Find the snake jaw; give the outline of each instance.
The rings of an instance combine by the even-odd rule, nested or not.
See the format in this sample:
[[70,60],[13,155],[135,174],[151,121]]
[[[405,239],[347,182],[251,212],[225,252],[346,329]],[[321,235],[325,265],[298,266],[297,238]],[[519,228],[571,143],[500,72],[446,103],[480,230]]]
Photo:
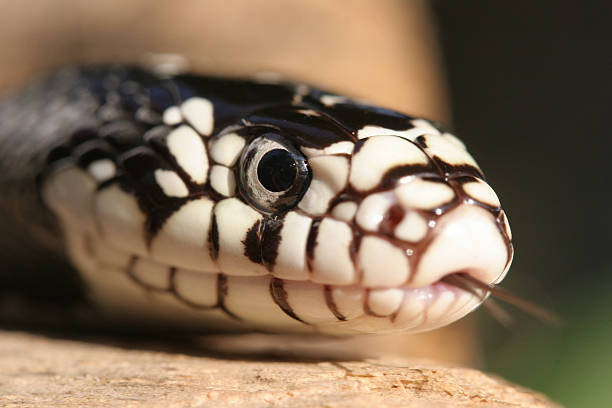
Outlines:
[[[343,322],[340,327],[358,332],[391,332],[401,330],[415,332],[431,330],[451,323],[467,314],[477,307],[488,297],[489,293],[480,287],[467,291],[451,282],[448,277],[453,275],[466,274],[487,285],[500,281],[508,270],[512,249],[503,231],[497,223],[495,215],[481,206],[461,199],[461,204],[454,206],[429,224],[427,233],[417,242],[400,241],[389,231],[381,235],[379,224],[377,236],[369,232],[368,237],[381,245],[375,249],[376,256],[363,246],[363,238],[360,249],[365,250],[364,256],[357,255],[357,268],[362,271],[361,285],[365,285],[364,316],[351,316],[350,322]],[[386,219],[385,212],[391,211],[398,202],[392,202],[382,206],[367,205],[371,212],[369,219]],[[335,286],[332,296],[341,312],[350,308],[344,298],[350,289]],[[394,256],[393,248],[400,249],[408,254],[406,263]],[[416,209],[403,207],[404,217]],[[392,283],[398,276],[406,281],[398,285]],[[388,208],[378,212],[378,216],[374,215],[375,209]],[[386,193],[385,200],[394,200]]]

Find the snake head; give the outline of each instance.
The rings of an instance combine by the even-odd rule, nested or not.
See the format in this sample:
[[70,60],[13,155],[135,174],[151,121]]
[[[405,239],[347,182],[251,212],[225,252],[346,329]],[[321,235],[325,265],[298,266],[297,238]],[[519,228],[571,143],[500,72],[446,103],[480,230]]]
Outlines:
[[[288,315],[316,325],[326,332],[346,332],[426,331],[451,323],[477,307],[486,296],[477,296],[441,281],[450,274],[467,274],[488,285],[501,282],[509,267],[513,253],[509,225],[496,194],[484,179],[482,172],[461,141],[427,120],[411,118],[393,111],[354,102],[334,95],[320,94],[304,99],[305,108],[275,109],[246,118],[244,131],[252,135],[241,154],[237,171],[240,176],[240,198],[264,214],[256,242],[251,242],[262,256],[258,259],[275,278],[272,293]],[[285,160],[267,160],[267,155],[279,157],[286,154]],[[253,149],[258,152],[253,160],[247,160]]]
[[[461,141],[434,123],[306,87],[184,77],[171,81],[179,96],[161,106],[149,105],[154,114],[122,105],[122,119],[103,122],[85,138],[72,139],[61,147],[61,160],[50,163],[44,178],[43,199],[61,221],[71,260],[83,274],[95,303],[122,315],[187,325],[191,329],[223,328],[277,331],[312,331],[339,335],[430,330],[453,322],[477,307],[487,294],[463,290],[444,281],[448,275],[465,274],[487,284],[498,284],[507,272],[513,253],[508,222],[499,200]],[[146,95],[163,92],[162,86],[149,84]]]

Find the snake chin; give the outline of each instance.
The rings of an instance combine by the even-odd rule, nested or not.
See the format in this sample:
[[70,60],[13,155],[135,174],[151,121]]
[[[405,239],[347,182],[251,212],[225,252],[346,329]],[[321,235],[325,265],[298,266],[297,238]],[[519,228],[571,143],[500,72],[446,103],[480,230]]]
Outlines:
[[[369,288],[359,285],[327,285],[318,283],[275,278],[271,276],[231,276],[211,273],[207,274],[155,264],[151,261],[133,256],[125,256],[124,266],[106,264],[87,258],[92,264],[87,265],[83,257],[81,267],[87,274],[93,300],[100,306],[99,310],[110,321],[138,322],[138,327],[161,328],[173,327],[181,330],[198,331],[198,327],[209,332],[212,325],[215,331],[256,331],[290,333],[307,333],[340,336],[402,332],[423,332],[447,325],[461,318],[479,305],[485,297],[461,289],[447,282],[447,276],[422,287],[401,286],[386,288]],[[118,251],[112,259],[119,262],[121,257]],[[160,273],[155,279],[151,273],[157,269]],[[96,245],[97,252],[103,247]]]
[[[341,335],[352,334],[383,334],[399,332],[408,332],[415,333],[429,331],[449,324],[463,317],[481,304],[484,298],[460,289],[443,281],[438,281],[424,287],[416,288],[403,286],[398,288],[372,290],[366,291],[366,302],[364,306],[364,313],[341,322],[322,325],[318,330],[322,332]],[[393,298],[400,299],[395,305],[391,304]],[[339,293],[344,290],[339,288]]]

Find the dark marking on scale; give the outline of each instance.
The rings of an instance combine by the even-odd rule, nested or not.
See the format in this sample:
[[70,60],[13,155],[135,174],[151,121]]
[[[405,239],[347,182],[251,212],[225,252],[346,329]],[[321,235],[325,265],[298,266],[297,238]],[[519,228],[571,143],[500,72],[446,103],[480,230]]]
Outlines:
[[114,162],[117,154],[111,146],[103,140],[92,140],[84,143],[75,148],[72,155],[77,158],[77,162],[80,167],[86,168],[93,162],[99,160],[108,159]]
[[96,190],[98,192],[114,185],[119,185],[121,189],[125,192],[133,193],[133,189],[129,185],[124,175],[120,173],[112,177],[101,182],[97,185]]
[[99,134],[101,138],[107,141],[116,149],[121,152],[125,152],[143,144],[143,135],[146,130],[146,128],[132,120],[118,120],[102,125],[99,130]]
[[69,140],[69,144],[73,149],[77,146],[86,142],[90,140],[94,140],[98,138],[98,133],[96,129],[88,128],[83,128],[74,132],[71,136]]
[[165,152],[167,151],[166,143],[166,139],[168,135],[172,132],[173,128],[169,126],[165,125],[160,125],[151,128],[144,133],[142,137],[145,142],[150,144],[153,149],[157,151],[161,150]]
[[[463,184],[470,182],[478,182],[481,180],[472,175],[466,175],[462,174],[460,177],[454,178],[449,178],[448,184],[454,191],[456,196],[452,203],[456,206],[462,203],[478,206],[490,212],[493,216],[497,218],[498,214],[501,210],[501,206],[493,206],[487,203],[481,201],[467,194],[463,188]],[[442,211],[447,212],[450,203],[443,205]],[[502,235],[506,235],[505,234],[502,230]]]
[[262,224],[261,237],[261,258],[263,263],[270,272],[272,272],[274,268],[278,254],[278,249],[282,238],[281,233],[284,223],[284,219],[279,217],[271,216],[265,216]]
[[410,116],[388,109],[378,107],[354,102],[349,100],[345,103],[338,103],[331,106],[325,106],[318,99],[305,98],[304,101],[317,107],[317,109],[332,117],[338,123],[342,125],[345,129],[354,134],[359,130],[368,125],[374,125],[389,129],[400,131],[404,131],[414,128],[411,122],[414,118]]
[[403,219],[405,215],[405,211],[403,207],[399,204],[393,204],[385,213],[382,220],[379,225],[378,229],[380,233],[387,235],[392,235],[395,229],[400,223]]
[[[170,151],[168,147],[167,139],[169,135],[174,129],[164,125],[163,125],[152,128],[144,134],[144,139],[151,147],[164,161],[181,179],[185,184],[188,190],[188,194],[191,196],[201,195],[206,193],[211,190],[207,185],[201,185],[195,182],[192,178],[183,168],[178,162],[178,159]],[[205,153],[208,154],[206,146],[204,147]]]
[[[452,176],[465,175],[469,175],[474,176],[480,179],[485,180],[483,173],[476,167],[470,164],[465,163],[463,164],[452,164],[448,163],[442,158],[434,154],[427,152],[419,143],[415,144],[420,148],[425,155],[427,155],[437,168],[441,176],[446,178]],[[428,137],[424,136],[425,143]]]
[[288,301],[288,295],[284,287],[284,280],[276,278],[271,278],[269,288],[270,294],[277,305],[286,314],[292,318],[300,322],[305,324],[309,324],[297,316],[290,305]]
[[446,162],[442,159],[437,156],[433,156],[433,160],[436,164],[446,176],[450,177],[455,174],[470,175],[478,178],[484,181],[485,178],[482,172],[476,167],[470,164],[462,164],[458,165],[454,164],[450,164]]
[[363,271],[359,266],[358,268],[357,256],[362,240],[363,234],[360,228],[352,228],[352,238],[351,242],[349,246],[349,255],[353,265],[356,274],[357,282],[361,282],[363,278]]
[[297,146],[322,149],[334,143],[345,141],[355,142],[354,136],[338,125],[332,120],[326,116],[311,116],[303,113],[303,108],[291,107],[284,108],[279,107],[262,112],[247,118],[249,122],[255,125],[259,124],[269,126],[273,126],[283,130],[283,135]]
[[153,172],[158,169],[162,169],[171,170],[157,154],[154,150],[147,146],[140,146],[126,152],[118,157],[118,161],[128,175],[133,178],[135,182],[140,182],[149,181],[146,179],[153,176]]
[[[425,237],[419,241],[416,245],[410,246],[410,253],[407,252],[407,257],[409,264],[411,273],[409,274],[408,278],[404,284],[410,284],[414,279],[418,270],[419,265],[422,258],[436,237],[435,228],[429,228],[429,229]],[[428,219],[428,224],[430,221]]]
[[235,320],[242,321],[242,318],[236,315],[227,308],[225,302],[225,298],[227,297],[229,289],[227,280],[227,276],[223,274],[217,274],[217,305],[222,311]]
[[94,129],[88,128],[82,128],[72,133],[68,140],[60,144],[57,144],[51,148],[46,157],[46,163],[48,167],[51,164],[71,157],[78,146],[90,141],[96,141],[98,137],[97,133]]
[[312,220],[307,239],[306,248],[306,263],[309,271],[312,272],[313,267],[312,262],[314,258],[314,251],[317,244],[317,239],[319,227],[321,222],[321,218],[316,218]]
[[[256,109],[258,110],[265,106],[281,104],[290,104],[295,93],[293,89],[294,85],[287,83],[267,83],[241,79],[217,78],[191,74],[182,74],[174,77],[173,80],[184,87],[188,85],[190,90],[196,95],[203,95],[215,102],[219,100],[228,105],[235,105],[234,110],[247,109],[252,110]],[[191,95],[181,95],[182,100],[186,99]]]
[[63,144],[56,146],[52,148],[47,156],[46,163],[48,166],[59,161],[70,158],[72,152],[72,148]]
[[203,96],[213,104],[214,110],[214,128],[212,134],[216,133],[220,130],[253,113],[272,106],[285,106],[290,105],[294,95],[290,85],[286,84],[271,84],[261,83],[240,79],[234,79],[207,77],[190,74],[174,76],[168,83],[172,86],[174,93],[178,95],[177,105],[194,96]]
[[471,174],[459,173],[455,173],[457,174],[452,174],[448,176],[448,180],[454,182],[459,185],[462,186],[467,183],[472,182],[476,182],[481,181],[481,179],[476,177]]
[[255,263],[259,264],[263,263],[262,259],[261,248],[261,231],[260,231],[262,223],[261,220],[257,220],[248,230],[244,239],[241,241],[243,245],[244,249],[243,254],[250,260]]
[[394,323],[398,316],[400,312],[403,308],[406,300],[406,295],[407,297],[406,291],[403,291],[402,298],[400,305],[389,317],[391,322]]
[[157,113],[162,114],[168,108],[176,104],[177,100],[174,96],[172,91],[168,85],[167,81],[157,82],[157,81],[150,84],[146,89],[150,103],[150,107]]
[[155,171],[159,169],[168,170],[174,170],[157,154],[150,147],[142,146],[126,152],[120,159],[121,167],[125,170],[126,182],[134,191],[140,208],[146,216],[145,241],[149,247],[152,240],[170,216],[181,208],[191,197],[167,197],[155,179]]
[[422,135],[419,136],[415,139],[417,140],[415,140],[418,145],[423,148],[427,148],[428,147],[426,141],[425,137]]
[[180,210],[180,208],[188,202],[190,198],[175,198],[167,203],[163,208],[159,208],[155,210],[145,213],[146,217],[145,242],[149,250],[152,242],[152,241],[171,215]]
[[359,140],[356,142],[355,142],[352,156],[354,157],[362,148],[367,140],[370,138],[368,137],[369,138],[364,138]]
[[505,270],[509,267],[511,262],[513,258],[514,251],[511,238],[509,232],[506,228],[507,224],[506,224],[507,218],[505,212],[500,208],[496,217],[496,224],[500,232],[503,236],[506,247],[507,253],[507,258],[504,270]]
[[342,321],[347,321],[346,317],[341,313],[337,306],[333,297],[333,288],[329,285],[323,285],[323,291],[326,304],[329,309],[336,318],[337,320]]
[[436,168],[430,163],[426,165],[417,164],[415,165],[401,165],[388,169],[381,178],[377,186],[368,191],[382,191],[391,189],[397,186],[402,178],[410,176],[416,176],[437,175]]
[[253,262],[264,265],[270,271],[272,271],[278,254],[278,249],[281,239],[280,232],[283,225],[283,219],[273,216],[266,215],[263,220],[258,220],[249,228],[243,241],[244,251],[244,255]]
[[218,259],[219,249],[219,241],[218,226],[215,214],[213,210],[212,219],[212,224],[208,236],[208,247],[211,258],[216,261]]
[[358,205],[361,200],[361,194],[357,194],[355,193],[351,194],[347,192],[348,188],[346,188],[334,196],[330,201],[328,206],[328,210],[326,214],[333,212],[333,209],[338,205],[344,202],[352,202]]

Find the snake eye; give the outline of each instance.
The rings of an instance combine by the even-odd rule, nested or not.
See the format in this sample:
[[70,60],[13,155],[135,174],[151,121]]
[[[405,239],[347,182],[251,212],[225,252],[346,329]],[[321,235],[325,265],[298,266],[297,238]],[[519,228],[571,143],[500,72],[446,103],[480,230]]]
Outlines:
[[264,212],[273,213],[289,210],[297,204],[304,194],[310,183],[311,174],[305,158],[297,149],[281,136],[275,133],[266,133],[252,140],[242,153],[240,160],[240,189],[243,196],[253,205]]

